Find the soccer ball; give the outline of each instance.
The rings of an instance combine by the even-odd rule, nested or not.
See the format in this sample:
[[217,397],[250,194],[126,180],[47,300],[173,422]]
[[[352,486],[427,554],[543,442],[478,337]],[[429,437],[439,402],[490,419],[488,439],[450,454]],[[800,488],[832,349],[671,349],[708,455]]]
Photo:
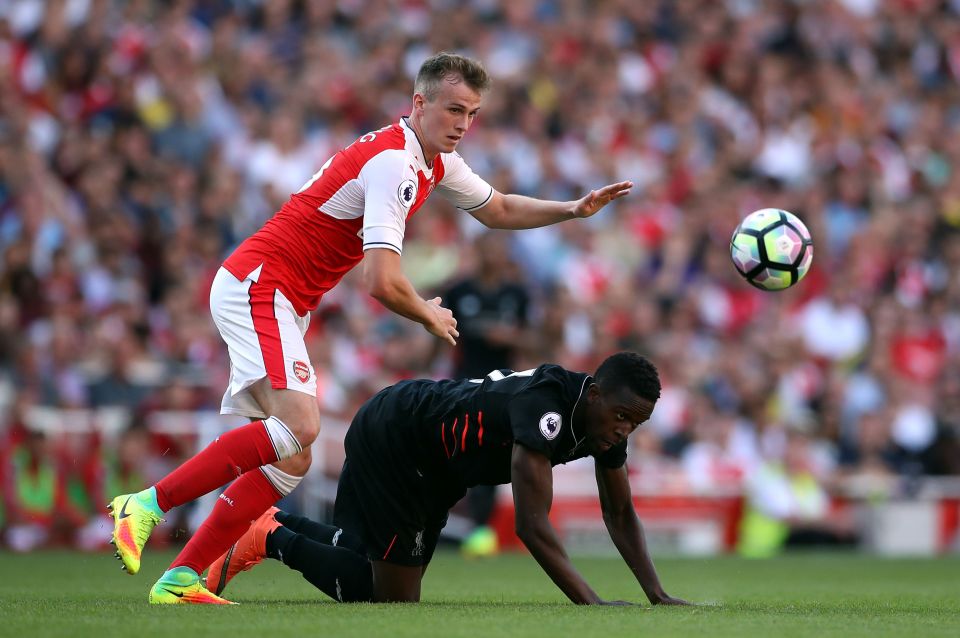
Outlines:
[[739,273],[752,285],[763,290],[783,290],[795,284],[803,278],[809,269],[813,256],[813,243],[807,227],[792,213],[781,209],[765,208],[749,214],[734,231],[730,243],[731,258]]

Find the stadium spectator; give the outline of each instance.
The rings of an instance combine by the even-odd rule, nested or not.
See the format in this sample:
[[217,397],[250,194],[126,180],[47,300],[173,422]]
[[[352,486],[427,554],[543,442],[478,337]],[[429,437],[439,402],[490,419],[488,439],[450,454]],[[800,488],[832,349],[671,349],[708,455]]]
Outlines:
[[712,490],[736,488],[743,484],[744,478],[752,472],[759,461],[756,437],[749,424],[732,413],[708,408],[709,399],[699,395],[694,402],[693,409],[692,438],[682,451],[681,460],[689,488],[695,493],[708,493]]
[[151,440],[149,431],[143,425],[134,425],[121,432],[113,446],[98,442],[88,451],[80,478],[83,492],[83,502],[87,506],[85,510],[87,519],[77,532],[75,543],[78,548],[89,551],[105,549],[109,540],[102,532],[113,524],[102,508],[102,503],[107,502],[114,494],[133,491],[146,483],[152,464],[143,461],[151,458]]
[[798,426],[788,430],[787,442],[782,461],[770,461],[756,468],[746,480],[746,495],[744,516],[741,524],[738,550],[741,555],[752,558],[761,558],[773,555],[787,547],[834,545],[852,545],[856,540],[854,522],[849,512],[834,511],[822,476],[818,476],[809,434]]
[[871,496],[889,494],[895,486],[898,469],[903,455],[891,439],[889,410],[864,413],[852,428],[854,433],[841,439],[838,451],[838,473],[837,480],[848,494],[860,496]]
[[13,433],[18,440],[5,454],[7,466],[3,486],[3,508],[5,516],[5,542],[13,551],[27,552],[55,541],[55,535],[72,522],[69,518],[56,516],[58,510],[66,511],[64,486],[48,439],[42,432],[27,430],[19,434]]
[[[519,279],[517,266],[511,255],[507,236],[491,231],[476,238],[473,245],[472,267],[442,296],[457,318],[460,338],[454,353],[455,360],[452,379],[481,379],[492,370],[516,368],[517,353],[527,343],[530,299],[524,283]],[[466,500],[473,528],[463,541],[461,548],[465,555],[473,557],[495,554],[500,546],[496,534],[489,524],[496,502],[496,485],[477,485],[468,490]]]

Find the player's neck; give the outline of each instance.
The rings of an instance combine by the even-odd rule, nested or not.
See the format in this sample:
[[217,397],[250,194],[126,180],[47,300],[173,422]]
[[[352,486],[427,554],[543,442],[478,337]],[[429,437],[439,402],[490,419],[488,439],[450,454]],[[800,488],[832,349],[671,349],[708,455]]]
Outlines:
[[425,138],[422,132],[422,126],[415,113],[406,118],[411,128],[414,132],[420,144],[421,150],[423,154],[424,160],[429,168],[432,168],[434,160],[439,153],[439,152],[432,149],[424,142]]

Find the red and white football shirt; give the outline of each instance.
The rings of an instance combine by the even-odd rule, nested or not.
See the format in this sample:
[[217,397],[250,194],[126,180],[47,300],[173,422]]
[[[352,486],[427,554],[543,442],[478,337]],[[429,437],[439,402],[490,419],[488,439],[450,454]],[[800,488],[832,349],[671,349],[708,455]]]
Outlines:
[[259,231],[243,242],[224,263],[224,267],[239,280],[252,276],[258,283],[271,285],[282,291],[300,316],[316,308],[322,296],[362,259],[364,249],[385,248],[401,253],[406,222],[419,208],[435,188],[457,207],[467,211],[479,209],[492,199],[493,188],[473,172],[457,153],[440,153],[428,167],[419,139],[404,117],[399,122],[366,134],[333,156]]

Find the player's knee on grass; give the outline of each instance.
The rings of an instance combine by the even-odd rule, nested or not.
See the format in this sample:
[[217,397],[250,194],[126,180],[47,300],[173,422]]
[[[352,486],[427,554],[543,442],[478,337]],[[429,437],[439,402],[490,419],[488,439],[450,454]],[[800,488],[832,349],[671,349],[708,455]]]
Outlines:
[[419,602],[420,598],[423,566],[403,566],[387,563],[383,561],[374,561],[372,565],[373,577],[373,602]]
[[373,599],[372,586],[373,579],[370,562],[366,556],[349,549],[327,544],[325,534],[316,534],[320,525],[301,517],[295,517],[279,512],[277,518],[279,522],[291,524],[317,536],[313,538],[307,534],[295,532],[286,526],[281,526],[267,536],[266,550],[269,557],[278,559],[291,568],[300,572],[306,580],[333,599],[342,602],[369,602]]

